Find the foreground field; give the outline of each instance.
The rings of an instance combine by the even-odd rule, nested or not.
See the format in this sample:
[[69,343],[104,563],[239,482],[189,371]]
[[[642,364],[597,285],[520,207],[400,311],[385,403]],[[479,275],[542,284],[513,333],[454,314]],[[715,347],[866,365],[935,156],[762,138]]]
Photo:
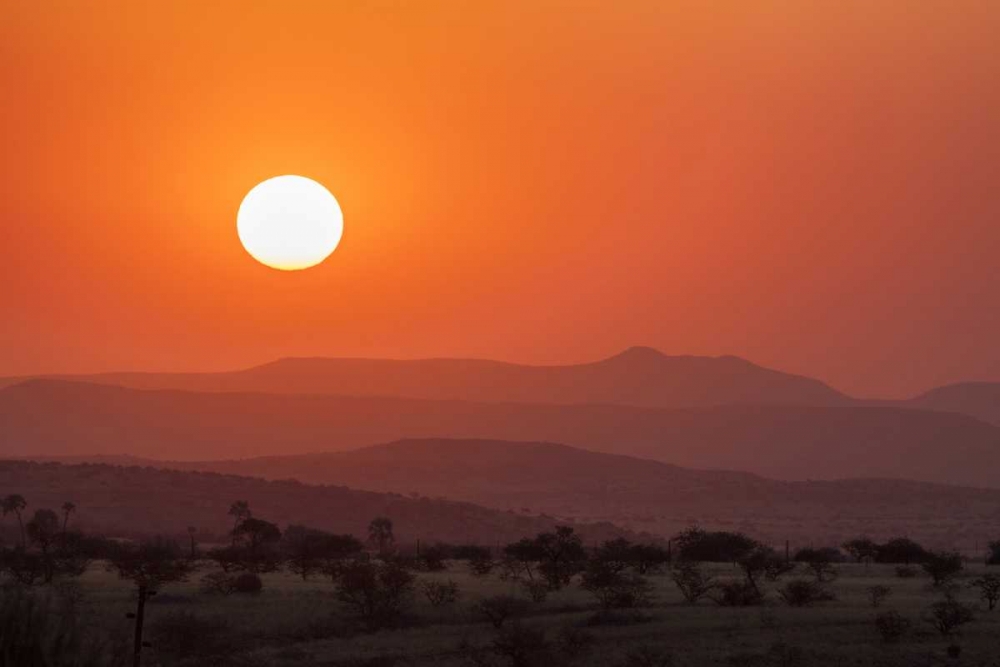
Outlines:
[[[519,593],[518,587],[495,576],[475,577],[457,562],[445,572],[419,575],[419,580],[455,581],[461,590],[457,603],[433,609],[418,588],[411,611],[399,628],[369,633],[358,631],[348,611],[333,596],[333,586],[322,578],[305,581],[285,573],[265,575],[263,592],[253,595],[212,596],[198,591],[197,578],[164,588],[147,606],[147,637],[153,645],[143,653],[144,665],[348,666],[467,665],[533,665],[531,646],[537,647],[539,631],[561,664],[614,666],[705,665],[860,665],[909,666],[953,664],[995,667],[1000,664],[1000,610],[988,611],[967,583],[988,568],[971,564],[954,583],[953,596],[975,608],[975,619],[946,640],[927,619],[928,606],[944,597],[925,577],[897,579],[891,566],[840,565],[832,588],[837,600],[797,609],[784,605],[771,586],[764,606],[732,608],[701,600],[696,606],[686,605],[669,575],[652,576],[655,592],[652,607],[602,617],[592,596],[575,584],[552,594],[542,603],[529,603],[522,617],[505,622],[507,640],[519,631],[529,648],[500,657],[492,648],[500,633],[475,608],[477,602],[490,596]],[[115,637],[125,646],[133,625],[124,615],[135,608],[134,588],[94,566],[80,579],[76,607],[91,632]],[[877,612],[895,610],[913,623],[898,643],[883,642],[873,622]],[[879,609],[873,609],[866,590],[876,584],[893,589]],[[716,576],[737,576],[735,569],[727,565],[706,565]],[[961,648],[958,657],[947,654],[951,644]]]

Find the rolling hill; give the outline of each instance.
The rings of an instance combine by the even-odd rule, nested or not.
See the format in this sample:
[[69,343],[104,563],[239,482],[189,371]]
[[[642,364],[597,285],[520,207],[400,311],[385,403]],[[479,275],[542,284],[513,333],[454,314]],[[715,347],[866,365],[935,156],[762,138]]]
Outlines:
[[551,443],[474,440],[423,439],[398,441],[345,452],[210,462],[130,461],[135,464],[275,479],[293,478],[308,484],[335,484],[379,492],[400,491],[417,496],[454,499],[518,513],[535,513],[587,522],[608,522],[634,530],[669,537],[693,523],[711,528],[738,528],[773,543],[837,543],[862,533],[881,538],[904,534],[943,547],[963,546],[969,551],[997,537],[997,522],[1000,518],[1000,491],[883,479],[785,482],[737,472],[693,470],[654,461],[588,451]]
[[[364,538],[369,520],[379,515],[393,518],[395,536],[402,542],[424,541],[475,542],[492,545],[549,530],[557,523],[551,518],[492,510],[469,503],[440,500],[407,498],[398,494],[376,493],[333,486],[305,485],[295,481],[273,481],[220,474],[101,464],[66,465],[52,462],[0,461],[0,487],[7,493],[19,493],[27,499],[29,512],[41,508],[57,508],[70,499],[78,506],[74,522],[85,530],[116,536],[147,535],[151,534],[186,535],[188,526],[195,526],[203,539],[222,539],[232,527],[232,517],[226,513],[234,500],[248,500],[255,515],[276,522],[283,527],[292,522]],[[623,530],[606,524],[577,526],[578,531],[590,542],[624,534]]]
[[152,391],[51,380],[35,380],[0,389],[0,456],[131,454],[139,457],[204,460],[343,450],[405,438],[472,438],[559,442],[592,450],[652,459],[687,467],[738,470],[786,480],[884,477],[989,487],[1000,486],[1000,428],[960,414],[885,407],[849,407],[725,406],[665,410],[611,405],[540,405],[312,395]]

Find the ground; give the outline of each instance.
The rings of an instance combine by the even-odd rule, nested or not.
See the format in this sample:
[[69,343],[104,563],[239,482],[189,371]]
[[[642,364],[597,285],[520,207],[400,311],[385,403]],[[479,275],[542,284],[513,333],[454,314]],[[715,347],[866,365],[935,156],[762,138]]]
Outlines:
[[[893,566],[848,564],[838,566],[840,576],[831,586],[838,599],[806,608],[790,608],[778,599],[774,589],[797,574],[770,586],[765,606],[725,609],[707,600],[687,606],[668,575],[654,575],[655,600],[639,619],[618,617],[617,622],[594,623],[596,605],[593,598],[576,584],[553,594],[543,603],[531,605],[519,624],[541,630],[554,646],[565,628],[575,627],[593,636],[590,644],[569,664],[604,667],[671,664],[676,666],[809,665],[929,665],[1000,666],[1000,609],[989,612],[967,583],[986,567],[970,564],[957,581],[956,598],[977,608],[974,619],[954,639],[943,638],[926,619],[928,605],[945,597],[924,577],[897,579]],[[333,598],[333,586],[321,577],[304,581],[286,572],[264,575],[264,591],[256,595],[211,596],[198,592],[197,578],[164,587],[147,607],[148,637],[154,645],[143,654],[143,665],[234,665],[286,667],[308,665],[350,666],[475,665],[470,647],[489,647],[498,634],[473,608],[477,601],[487,596],[518,592],[517,587],[492,575],[483,579],[467,573],[464,563],[452,563],[445,573],[419,574],[419,579],[453,580],[462,592],[456,605],[434,610],[418,591],[412,612],[401,628],[370,633],[356,631],[346,610]],[[133,629],[125,614],[134,609],[134,596],[128,585],[97,566],[80,578],[79,612],[92,632],[113,633],[125,642]],[[913,622],[910,630],[899,643],[882,642],[873,622],[876,612],[895,610]],[[867,599],[866,588],[878,584],[889,586],[893,592],[877,611]],[[727,565],[707,565],[720,576],[737,576],[737,570]],[[960,657],[949,657],[947,649],[952,643],[961,646]],[[647,659],[656,654],[670,655],[673,662],[663,663]],[[184,649],[184,636],[198,636],[197,642]],[[176,654],[194,650],[199,654],[180,660]],[[516,663],[494,659],[496,665]]]

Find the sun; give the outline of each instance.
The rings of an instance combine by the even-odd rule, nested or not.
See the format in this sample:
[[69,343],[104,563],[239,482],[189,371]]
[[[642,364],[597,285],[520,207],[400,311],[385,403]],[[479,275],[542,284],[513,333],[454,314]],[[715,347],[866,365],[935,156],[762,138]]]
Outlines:
[[259,262],[275,269],[290,271],[305,269],[323,262],[338,246],[343,233],[343,215],[337,200],[323,185],[311,179],[296,175],[282,175],[263,181],[250,190],[241,203],[237,216],[237,230],[241,243],[249,254]]

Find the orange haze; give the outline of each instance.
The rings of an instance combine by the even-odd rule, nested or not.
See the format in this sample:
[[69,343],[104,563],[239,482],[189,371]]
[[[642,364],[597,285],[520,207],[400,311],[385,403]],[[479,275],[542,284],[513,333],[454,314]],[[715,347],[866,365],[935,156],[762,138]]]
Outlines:
[[[947,381],[1000,376],[1000,3],[983,0],[909,2],[882,0],[429,2],[361,1],[146,2],[139,1],[4,2],[0,14],[0,305],[0,375],[53,371],[226,369],[290,355],[381,356],[472,356],[554,363],[596,359],[637,343],[674,353],[736,354],[773,367],[819,377],[842,389],[865,395],[905,395]],[[234,217],[242,196],[258,181],[282,173],[306,174],[330,187],[345,210],[344,242],[325,265],[294,275],[256,264],[237,242]]]

